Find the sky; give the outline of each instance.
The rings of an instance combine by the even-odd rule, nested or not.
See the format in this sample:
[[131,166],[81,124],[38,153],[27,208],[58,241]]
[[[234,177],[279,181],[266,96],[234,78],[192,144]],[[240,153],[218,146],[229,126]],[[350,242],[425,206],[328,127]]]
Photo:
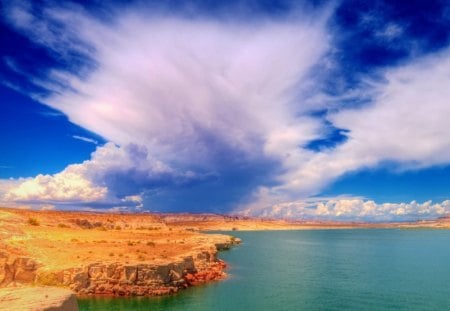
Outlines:
[[258,1],[254,0],[210,1],[18,1],[1,1],[0,21],[0,205],[21,208],[76,210],[224,213],[275,218],[368,221],[405,221],[437,218],[450,213],[450,7],[446,1]]

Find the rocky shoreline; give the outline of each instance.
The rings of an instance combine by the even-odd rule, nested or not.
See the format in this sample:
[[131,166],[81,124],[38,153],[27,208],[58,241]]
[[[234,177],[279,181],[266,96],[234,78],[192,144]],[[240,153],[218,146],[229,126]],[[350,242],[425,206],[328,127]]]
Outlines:
[[0,283],[0,287],[12,287],[20,285],[37,285],[58,286],[68,288],[78,296],[93,295],[124,296],[156,296],[176,293],[181,289],[211,281],[219,280],[226,277],[225,269],[226,265],[223,261],[217,258],[218,249],[226,249],[241,241],[230,237],[227,241],[222,241],[209,250],[203,250],[179,260],[164,264],[146,263],[127,264],[119,262],[104,263],[98,262],[79,267],[50,272],[31,258],[21,257],[16,258],[10,262],[8,259],[7,254],[3,253],[3,277]]

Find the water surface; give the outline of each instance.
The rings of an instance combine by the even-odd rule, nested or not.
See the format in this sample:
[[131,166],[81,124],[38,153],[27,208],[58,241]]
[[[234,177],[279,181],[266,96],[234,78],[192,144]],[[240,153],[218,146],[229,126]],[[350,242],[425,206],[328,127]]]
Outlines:
[[119,298],[111,299],[101,298],[79,300],[80,310],[250,310],[443,310],[450,309],[450,230],[355,229],[351,230],[266,231],[262,232],[234,232],[230,233],[244,240],[243,244],[223,253],[219,256],[231,265],[227,272],[231,275],[227,280],[186,290],[174,296],[159,298]]

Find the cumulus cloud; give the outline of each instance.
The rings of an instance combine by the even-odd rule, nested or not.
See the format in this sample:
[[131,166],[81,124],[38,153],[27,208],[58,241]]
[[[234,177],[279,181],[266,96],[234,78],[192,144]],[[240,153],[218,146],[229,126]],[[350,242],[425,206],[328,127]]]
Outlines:
[[308,199],[291,202],[286,202],[280,203],[264,208],[254,208],[248,207],[238,212],[242,215],[275,218],[322,220],[363,221],[414,221],[420,219],[431,219],[443,216],[450,213],[450,200],[446,200],[440,203],[433,204],[431,201],[420,203],[413,201],[409,203],[377,203],[371,200],[365,200],[361,198],[320,198],[316,199]]
[[37,200],[48,201],[69,201],[67,200],[85,202],[101,200],[105,198],[107,191],[106,187],[96,187],[88,180],[81,175],[70,165],[67,169],[60,173],[53,175],[39,175],[22,183],[5,194],[4,199],[7,201],[33,201]]
[[39,175],[33,178],[11,179],[2,181],[0,185],[0,201],[18,204],[26,204],[39,207],[43,207],[40,203],[47,203],[43,206],[55,205],[87,207],[92,206],[104,208],[119,207],[129,207],[142,208],[142,194],[146,191],[186,183],[203,178],[191,172],[178,173],[169,167],[160,162],[150,158],[145,147],[136,145],[128,145],[124,147],[119,147],[112,143],[108,143],[103,146],[97,148],[90,159],[80,164],[71,164],[61,172],[53,175]]
[[[338,98],[317,94],[314,69],[317,64],[326,64],[331,56],[330,35],[326,28],[329,12],[323,11],[318,14],[299,14],[281,19],[262,18],[248,22],[238,19],[189,18],[128,9],[103,22],[75,6],[69,8],[44,6],[38,18],[28,4],[6,6],[8,21],[36,42],[67,61],[74,58],[85,65],[79,68],[53,69],[44,77],[33,77],[31,82],[49,91],[50,95],[39,100],[67,115],[71,121],[115,143],[99,147],[90,160],[80,164],[71,165],[58,175],[43,175],[24,181],[5,193],[10,200],[36,200],[40,197],[50,201],[107,202],[142,205],[141,194],[151,189],[184,184],[233,169],[238,171],[256,162],[273,161],[279,166],[271,172],[270,181],[260,178],[258,186],[247,190],[254,194],[241,209],[257,214],[278,215],[316,216],[367,215],[378,217],[377,211],[385,211],[386,215],[394,215],[404,209],[408,215],[423,209],[430,215],[438,215],[438,206],[429,209],[423,204],[410,203],[403,207],[356,201],[316,204],[314,210],[307,204],[297,212],[293,206],[297,206],[345,173],[378,165],[386,161],[395,162],[399,169],[419,169],[450,162],[450,130],[447,119],[449,112],[450,55],[448,51],[414,60],[401,66],[378,72],[383,80],[368,80],[360,88]],[[335,147],[316,151],[307,148],[307,143],[325,136],[330,127],[344,129],[347,139]],[[387,24],[377,35],[387,41],[402,35],[402,30],[398,24]],[[348,108],[340,103],[342,98],[360,101],[362,95],[371,97],[369,104]],[[333,107],[322,120],[313,113],[329,107]],[[315,92],[314,100],[305,97]]]
[[358,108],[342,109],[327,115],[327,119],[334,127],[345,129],[348,139],[335,148],[314,152],[292,147],[282,149],[290,155],[283,162],[287,172],[280,176],[280,185],[269,188],[260,188],[255,194],[255,200],[252,204],[264,208],[279,201],[294,201],[299,198],[319,193],[324,187],[344,174],[356,170],[375,167],[384,162],[395,163],[398,171],[424,168],[450,163],[450,131],[447,118],[450,113],[450,106],[448,102],[450,90],[447,86],[450,82],[450,55],[448,50],[439,54],[431,55],[385,72],[383,81],[373,81],[370,85],[371,90],[375,95],[370,104]]
[[[248,167],[251,163],[276,160],[285,156],[284,149],[303,144],[321,135],[320,122],[308,117],[298,117],[303,112],[313,108],[301,103],[302,97],[299,90],[311,85],[311,69],[328,50],[328,36],[325,30],[327,12],[276,19],[266,18],[250,22],[230,19],[190,18],[152,14],[130,10],[116,16],[113,23],[101,22],[79,8],[43,7],[38,18],[29,5],[12,5],[7,7],[9,22],[37,43],[49,49],[64,59],[76,55],[84,58],[89,68],[87,74],[65,70],[51,70],[46,77],[34,77],[31,82],[51,92],[50,96],[38,99],[48,105],[66,114],[72,122],[82,126],[121,146],[138,144],[146,147],[150,157],[169,163],[179,171],[193,170],[218,174],[228,166]],[[134,175],[140,181],[142,171],[137,169],[132,176],[100,171],[100,175],[108,176],[108,192],[116,190],[122,195],[128,195],[131,187],[145,188],[133,182]],[[128,186],[119,187],[115,184],[121,178],[128,180]],[[86,178],[96,186],[105,187],[94,177]],[[98,164],[93,171],[101,170],[102,166]]]

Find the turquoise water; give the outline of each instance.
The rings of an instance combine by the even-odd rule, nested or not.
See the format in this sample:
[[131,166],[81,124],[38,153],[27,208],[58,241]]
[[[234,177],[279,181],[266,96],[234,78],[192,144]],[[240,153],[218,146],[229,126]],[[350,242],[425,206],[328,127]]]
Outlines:
[[367,229],[365,230],[335,230],[256,232],[231,232],[244,241],[242,245],[221,253],[221,257],[230,264],[229,278],[225,281],[189,289],[175,296],[160,298],[138,298],[88,299],[78,301],[82,310],[290,310],[450,310],[450,230],[410,230],[388,229]]

